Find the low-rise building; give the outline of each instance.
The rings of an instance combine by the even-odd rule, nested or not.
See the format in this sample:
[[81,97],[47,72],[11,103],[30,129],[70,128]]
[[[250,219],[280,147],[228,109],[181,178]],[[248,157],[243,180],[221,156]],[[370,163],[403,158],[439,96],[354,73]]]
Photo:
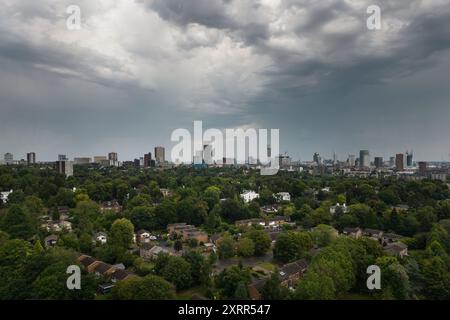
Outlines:
[[274,196],[277,200],[278,201],[285,201],[290,202],[291,200],[291,195],[287,192],[281,192],[274,194]]
[[408,247],[407,245],[400,242],[395,242],[397,243],[391,243],[387,244],[384,248],[384,250],[386,254],[396,256],[400,258],[404,258],[404,257],[408,256]]
[[50,235],[44,238],[44,244],[47,248],[55,246],[59,238],[57,235]]
[[344,228],[342,233],[345,235],[350,236],[356,238],[360,238],[362,235],[362,231],[359,227],[353,228],[346,227],[348,228]]
[[0,192],[0,199],[3,203],[7,203],[9,198],[9,195],[14,192],[13,191],[12,189],[8,191],[6,191]]
[[102,244],[106,244],[107,242],[107,234],[103,232],[99,232],[94,235],[94,242],[96,242]]
[[254,191],[245,190],[244,192],[240,194],[240,196],[246,204],[254,200],[255,199],[259,198],[259,193],[257,193]]
[[308,263],[306,259],[301,259],[294,262],[286,264],[281,268],[279,272],[280,276],[281,286],[288,288],[294,287],[297,282],[306,272],[308,267]]
[[159,254],[170,254],[170,252],[166,249],[162,247],[158,246],[154,246],[148,243],[145,243],[140,246],[139,250],[140,256],[141,257],[145,260],[149,261],[157,258]]
[[109,211],[112,211],[118,213],[122,211],[122,207],[117,200],[112,200],[110,201],[106,201],[101,203],[100,209],[102,213]]
[[348,213],[349,209],[344,202],[341,206],[341,204],[337,203],[336,205],[330,207],[329,211],[332,215],[337,214],[335,213],[339,211],[345,214],[346,213]]

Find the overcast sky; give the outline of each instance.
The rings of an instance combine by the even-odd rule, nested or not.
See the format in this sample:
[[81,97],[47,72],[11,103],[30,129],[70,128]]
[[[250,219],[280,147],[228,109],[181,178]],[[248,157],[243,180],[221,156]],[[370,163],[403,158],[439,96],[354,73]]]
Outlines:
[[[192,120],[203,120],[205,128],[234,128],[239,127],[280,128],[280,152],[288,151],[295,159],[310,160],[314,151],[331,158],[334,150],[341,161],[363,149],[369,149],[372,156],[389,156],[412,149],[416,160],[450,160],[450,0],[367,1],[363,0],[113,0],[56,1],[2,0],[0,14],[0,154],[11,151],[17,159],[24,158],[26,152],[36,151],[38,160],[54,160],[60,152],[70,157],[102,155],[117,150],[120,160],[132,159],[154,149],[154,145],[164,145],[170,155],[170,133],[177,128],[192,129]],[[80,5],[82,30],[68,30],[66,26],[66,8],[72,4]],[[372,3],[381,7],[382,30],[368,30],[366,9]]]

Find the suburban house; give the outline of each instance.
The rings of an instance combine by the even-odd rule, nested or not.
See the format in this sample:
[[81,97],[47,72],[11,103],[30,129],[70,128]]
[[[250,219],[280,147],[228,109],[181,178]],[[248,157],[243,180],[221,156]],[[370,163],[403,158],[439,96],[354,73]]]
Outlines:
[[265,222],[265,227],[268,228],[278,228],[290,222],[290,218],[286,216],[277,216],[269,218]]
[[285,201],[289,202],[291,201],[291,197],[289,193],[287,192],[281,192],[277,193],[273,195],[277,201]]
[[106,244],[107,240],[107,234],[103,232],[99,232],[95,234],[94,238],[94,242],[97,242],[101,244]]
[[112,200],[110,201],[106,201],[101,203],[100,209],[102,213],[109,211],[112,211],[118,213],[122,211],[122,207],[117,200]]
[[195,226],[186,224],[187,223],[178,223],[176,224],[172,224],[168,225],[168,230],[169,234],[174,234],[180,236],[183,240],[184,241],[188,241],[192,239],[194,239],[198,241],[199,242],[207,243],[209,239],[208,234],[196,228]]
[[288,288],[292,288],[297,282],[305,273],[308,267],[308,263],[306,259],[301,259],[294,262],[286,264],[280,269],[279,273],[282,286]]
[[113,269],[109,270],[108,270],[107,274],[110,278],[110,280],[114,283],[118,281],[125,280],[135,275],[124,270],[111,268]]
[[393,233],[384,233],[381,238],[381,242],[383,246],[387,245],[388,244],[397,242],[403,238],[403,236]]
[[262,226],[267,229],[280,227],[285,224],[289,223],[290,219],[289,217],[283,216],[277,216],[266,219],[258,218],[239,220],[235,221],[235,225],[238,227],[250,227],[254,225],[258,225]]
[[367,228],[363,230],[363,235],[377,241],[381,241],[383,233],[383,231],[375,229],[371,229]]
[[258,225],[265,226],[265,220],[261,218],[252,218],[254,219],[249,219],[239,220],[235,221],[235,225],[238,227],[250,227],[254,225]]
[[68,231],[72,231],[72,223],[68,221],[61,220],[59,221],[48,221],[42,224],[41,223],[41,228],[47,231],[48,232],[60,232],[65,230]]
[[261,300],[262,298],[262,291],[266,282],[267,282],[268,278],[261,278],[253,281],[249,284],[247,285],[247,289],[249,296],[250,300]]
[[278,211],[278,206],[276,205],[267,205],[262,207],[261,206],[261,211],[265,213],[271,214],[279,212]]
[[172,191],[168,190],[170,189],[164,188],[160,188],[160,191],[164,198],[172,196]]
[[129,277],[134,276],[134,274],[128,272],[122,269],[122,265],[116,266],[112,266],[87,255],[79,255],[78,260],[87,271],[88,273],[92,273],[98,276],[102,276],[106,277],[112,281],[112,282],[116,282],[120,280],[123,280]]
[[50,235],[44,238],[44,244],[47,248],[55,246],[58,240],[58,236],[56,235]]
[[403,257],[408,256],[408,247],[407,245],[400,242],[396,242],[398,243],[391,243],[387,244],[384,248],[385,253],[390,254],[388,255],[396,256],[400,258],[405,258]]
[[0,198],[3,203],[7,203],[9,198],[9,196],[12,192],[13,194],[13,190],[8,191],[0,192]]
[[244,192],[240,194],[240,196],[246,204],[247,203],[248,203],[255,199],[259,198],[259,193],[257,193],[253,191],[245,190]]
[[342,205],[336,202],[336,205],[330,207],[329,211],[333,216],[339,210],[341,210],[342,213],[346,213],[350,210],[349,209],[344,202]]
[[159,246],[153,246],[148,243],[145,243],[140,246],[139,250],[140,256],[141,257],[145,260],[152,260],[157,258],[159,254],[163,253],[166,254],[171,254],[168,250],[163,248]]
[[139,243],[146,243],[150,242],[151,234],[149,231],[142,229],[138,231],[136,235],[136,241]]
[[69,207],[65,206],[60,206],[56,208],[58,209],[57,210],[59,215],[59,220],[63,220],[64,221],[68,219],[69,217],[70,210]]
[[362,235],[362,230],[360,228],[356,227],[357,228],[344,228],[342,233],[345,235],[354,237],[355,238],[360,238]]
[[93,273],[98,277],[102,276],[107,274],[107,273],[112,267],[112,266],[101,261],[96,261],[90,265],[87,269],[89,273]]

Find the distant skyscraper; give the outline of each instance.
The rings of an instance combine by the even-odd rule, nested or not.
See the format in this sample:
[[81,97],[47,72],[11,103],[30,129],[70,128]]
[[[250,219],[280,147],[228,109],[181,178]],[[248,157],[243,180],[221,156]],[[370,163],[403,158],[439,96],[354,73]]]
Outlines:
[[105,156],[94,156],[94,161],[92,162],[99,164],[97,163],[102,163],[102,162],[107,160],[109,159]]
[[414,153],[410,152],[405,153],[407,154],[407,159],[406,157],[407,161],[406,161],[407,163],[407,167],[412,167],[413,165],[413,154]]
[[314,153],[313,157],[313,161],[318,165],[320,165],[322,161],[321,162],[321,158],[319,154],[320,153],[315,152],[317,153]]
[[212,145],[204,145],[203,154],[203,159],[204,163],[208,164],[209,165],[214,164],[213,159],[213,152]]
[[13,154],[9,153],[5,153],[7,154],[4,154],[4,160],[5,164],[13,164],[14,160]]
[[395,157],[390,157],[389,164],[389,165],[392,169],[395,165]]
[[58,156],[58,161],[67,161],[68,159],[66,155],[62,154],[61,154],[59,155]]
[[383,167],[383,158],[381,157],[375,157],[374,162],[376,168],[380,168]]
[[71,161],[67,161],[56,161],[55,164],[55,168],[58,173],[61,174],[65,175],[66,177],[73,176],[73,162]]
[[348,160],[348,162],[349,166],[354,167],[356,164],[356,156],[354,155],[349,155]]
[[402,154],[397,154],[395,160],[395,166],[397,171],[403,171],[404,169],[404,155]]
[[89,157],[78,157],[74,158],[74,164],[79,165],[83,165],[91,163],[91,158]]
[[360,150],[360,159],[359,164],[360,168],[369,168],[370,166],[370,155],[368,150]]
[[115,152],[110,152],[108,155],[108,160],[116,162],[118,161],[118,154]]
[[422,162],[424,161],[420,162],[419,163],[419,174],[422,175],[426,175],[427,171],[427,162]]
[[143,166],[146,167],[151,167],[152,153],[150,152],[146,154],[144,154],[144,162]]
[[154,151],[155,159],[158,164],[163,164],[165,161],[165,148],[160,146],[156,146]]
[[28,153],[27,154],[27,163],[28,165],[35,164],[36,162],[36,153],[32,152]]

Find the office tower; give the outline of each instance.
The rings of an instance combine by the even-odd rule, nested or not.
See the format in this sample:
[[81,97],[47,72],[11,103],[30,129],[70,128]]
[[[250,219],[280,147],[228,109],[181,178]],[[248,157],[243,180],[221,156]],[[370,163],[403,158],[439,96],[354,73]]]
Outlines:
[[66,161],[56,161],[55,164],[55,168],[58,173],[61,174],[65,175],[66,177],[73,176],[73,163],[74,162],[65,160]]
[[148,154],[144,154],[144,161],[143,166],[146,167],[151,167],[151,165],[152,155],[150,151]]
[[94,156],[94,161],[92,162],[97,163],[101,163],[109,159],[105,156]]
[[30,165],[35,164],[36,162],[36,154],[33,152],[29,152],[31,153],[27,153],[27,164]]
[[280,155],[279,158],[279,166],[282,167],[287,167],[291,165],[291,159],[289,155],[285,154],[284,155]]
[[427,162],[425,162],[421,161],[420,163],[419,161],[419,174],[422,175],[426,175],[427,171]]
[[356,163],[356,156],[354,155],[349,155],[348,158],[348,162],[349,166],[354,167],[355,167]]
[[368,150],[360,150],[360,154],[359,163],[360,168],[369,168],[370,166],[370,155]]
[[138,158],[134,159],[133,163],[135,167],[140,167],[141,164],[140,159],[136,159]]
[[321,163],[321,158],[319,154],[320,153],[315,152],[317,153],[314,153],[313,157],[313,161],[318,165],[322,164]]
[[402,154],[397,154],[395,160],[395,166],[397,171],[403,171],[404,169],[404,155]]
[[375,157],[374,162],[376,168],[378,169],[382,167],[383,167],[383,158],[381,157]]
[[395,157],[390,157],[389,164],[389,165],[392,169],[395,165]]
[[78,157],[74,158],[74,164],[79,165],[85,165],[91,163],[91,158],[89,157]]
[[4,160],[5,164],[13,164],[14,160],[13,154],[9,153],[5,153],[7,154],[4,154]]
[[68,159],[66,155],[62,154],[61,154],[59,155],[58,156],[58,161],[67,161]]
[[196,151],[196,153],[193,158],[193,164],[195,165],[199,165],[203,164],[203,152],[201,151]]
[[412,151],[410,152],[408,152],[406,153],[407,157],[406,156],[407,162],[406,160],[407,164],[407,167],[412,167],[413,165],[413,155]]
[[158,146],[154,148],[154,153],[156,162],[159,164],[163,164],[165,161],[165,148],[160,146]]
[[208,164],[209,165],[214,164],[213,157],[213,150],[212,145],[204,145],[203,152],[203,159],[204,163]]
[[108,160],[116,162],[118,161],[118,154],[115,152],[110,152],[108,155]]

